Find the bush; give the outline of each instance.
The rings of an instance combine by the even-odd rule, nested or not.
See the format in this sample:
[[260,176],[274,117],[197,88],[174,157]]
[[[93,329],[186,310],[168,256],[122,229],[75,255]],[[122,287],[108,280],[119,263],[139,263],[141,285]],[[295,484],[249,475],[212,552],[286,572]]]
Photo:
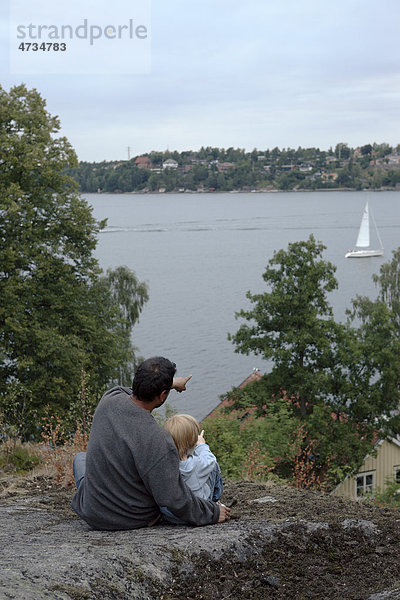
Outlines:
[[31,408],[31,391],[16,382],[9,385],[5,393],[0,394],[0,440],[4,442],[8,440],[22,440],[26,441],[30,438],[27,434],[27,424],[33,423],[37,417],[37,412]]
[[400,483],[395,481],[388,481],[384,489],[377,489],[374,494],[373,501],[377,506],[387,506],[393,508],[400,508]]
[[74,456],[79,452],[87,450],[93,414],[98,400],[96,394],[90,386],[88,374],[82,368],[81,375],[81,386],[80,393],[75,402],[71,403],[69,410],[62,418],[51,413],[50,407],[45,407],[45,415],[42,419],[42,438],[44,445],[43,449],[45,456],[45,462],[53,469],[55,481],[65,487],[74,487],[74,480],[72,467]]
[[30,444],[23,444],[19,442],[15,443],[6,442],[2,444],[0,451],[0,468],[9,471],[15,471],[19,474],[23,474],[31,470],[38,465],[41,461],[38,448]]
[[274,475],[284,479],[295,478],[299,457],[303,452],[303,439],[306,434],[302,431],[299,437],[299,421],[291,412],[289,401],[281,399],[271,403],[267,416],[255,418],[251,410],[244,413],[236,411],[226,414],[222,411],[216,416],[209,417],[201,424],[205,431],[206,440],[217,458],[224,476],[238,480],[243,479],[258,480],[267,479]]

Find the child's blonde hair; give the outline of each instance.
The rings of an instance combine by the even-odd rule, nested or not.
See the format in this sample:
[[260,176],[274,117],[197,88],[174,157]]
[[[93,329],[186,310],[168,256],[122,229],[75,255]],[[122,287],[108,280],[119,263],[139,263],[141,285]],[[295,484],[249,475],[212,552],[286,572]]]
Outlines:
[[164,428],[171,434],[177,448],[180,460],[185,459],[194,449],[200,433],[200,426],[196,419],[190,415],[186,414],[177,414],[179,415],[174,415],[168,418],[164,424]]

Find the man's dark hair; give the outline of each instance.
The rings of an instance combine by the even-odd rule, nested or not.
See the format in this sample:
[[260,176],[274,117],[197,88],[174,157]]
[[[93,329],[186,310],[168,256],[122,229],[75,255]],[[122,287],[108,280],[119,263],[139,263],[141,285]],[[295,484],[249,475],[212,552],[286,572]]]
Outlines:
[[170,391],[176,370],[176,364],[163,357],[153,357],[144,361],[137,369],[132,384],[133,395],[139,400],[143,402],[150,402],[164,390]]

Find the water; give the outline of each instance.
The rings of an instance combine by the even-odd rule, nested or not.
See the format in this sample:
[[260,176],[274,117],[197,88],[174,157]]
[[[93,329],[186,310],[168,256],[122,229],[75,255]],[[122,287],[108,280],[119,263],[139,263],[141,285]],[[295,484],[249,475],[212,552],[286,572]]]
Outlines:
[[[103,269],[124,265],[134,270],[140,279],[148,282],[150,297],[134,330],[133,340],[141,356],[163,355],[176,362],[179,375],[194,374],[187,392],[180,394],[172,391],[169,402],[181,412],[188,412],[200,420],[217,405],[220,396],[245,379],[255,366],[263,372],[268,370],[268,364],[259,357],[235,354],[233,344],[227,340],[228,332],[235,333],[241,321],[235,320],[235,312],[250,305],[245,297],[246,290],[256,293],[266,290],[262,275],[275,250],[287,247],[288,243],[307,239],[311,233],[328,247],[323,257],[336,265],[339,289],[329,296],[336,318],[342,321],[356,294],[377,297],[371,277],[400,245],[400,192],[342,192],[293,193],[114,195],[85,194],[97,219],[108,218],[108,228],[100,234],[96,254]],[[384,258],[344,259],[345,251],[354,246],[364,206],[368,198],[385,248]]]

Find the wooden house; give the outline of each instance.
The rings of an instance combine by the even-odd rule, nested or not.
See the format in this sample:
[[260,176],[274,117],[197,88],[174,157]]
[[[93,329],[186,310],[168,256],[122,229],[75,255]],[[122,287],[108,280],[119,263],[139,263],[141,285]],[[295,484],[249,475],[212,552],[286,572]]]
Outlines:
[[380,440],[375,444],[374,448],[376,452],[366,456],[360,468],[356,474],[349,476],[333,490],[332,495],[345,497],[357,500],[379,488],[383,490],[388,482],[393,481],[398,482],[400,487],[400,440],[395,438],[388,438],[384,440]]

